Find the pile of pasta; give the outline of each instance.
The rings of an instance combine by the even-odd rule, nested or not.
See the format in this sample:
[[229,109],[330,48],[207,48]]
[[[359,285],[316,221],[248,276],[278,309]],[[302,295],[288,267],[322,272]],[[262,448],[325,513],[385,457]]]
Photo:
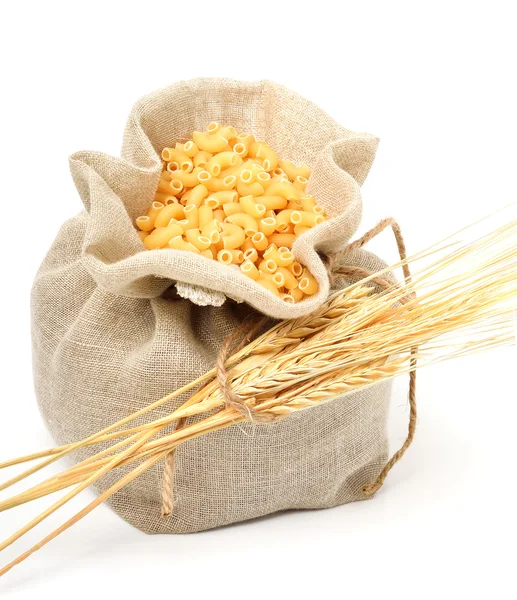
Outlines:
[[206,132],[194,132],[191,140],[162,149],[163,169],[155,199],[146,215],[136,219],[140,239],[148,250],[167,248],[193,252],[229,265],[237,265],[244,274],[285,301],[293,303],[317,292],[318,284],[310,272],[294,259],[291,249],[297,237],[328,218],[323,207],[318,204],[315,197],[305,193],[310,171],[306,165],[296,166],[289,161],[280,159],[276,153],[267,143],[255,140],[253,135],[239,132],[233,127],[210,123]]

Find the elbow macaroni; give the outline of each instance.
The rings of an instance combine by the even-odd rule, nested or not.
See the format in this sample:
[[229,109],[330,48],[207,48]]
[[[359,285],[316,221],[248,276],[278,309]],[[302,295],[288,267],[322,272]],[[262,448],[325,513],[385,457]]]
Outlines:
[[211,122],[205,132],[193,132],[192,139],[162,149],[163,168],[153,202],[146,214],[137,218],[135,222],[140,239],[147,250],[167,248],[195,253],[204,259],[215,260],[236,269],[288,304],[298,302],[318,291],[318,283],[309,270],[295,260],[291,248],[298,237],[328,219],[324,208],[318,204],[316,198],[306,192],[310,171],[306,165],[296,166],[292,162],[280,159],[277,153],[265,142],[256,140],[253,135],[239,132],[233,127]]

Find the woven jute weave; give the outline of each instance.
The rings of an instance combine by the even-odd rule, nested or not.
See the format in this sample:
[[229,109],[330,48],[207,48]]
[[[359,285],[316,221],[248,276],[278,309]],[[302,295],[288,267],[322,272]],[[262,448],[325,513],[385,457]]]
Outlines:
[[[344,129],[312,103],[285,88],[266,81],[252,83],[218,79],[202,79],[179,83],[144,97],[135,105],[128,120],[120,159],[96,152],[78,152],[70,158],[71,172],[86,210],[64,224],[36,276],[32,294],[32,325],[35,385],[40,408],[58,444],[82,439],[136,411],[213,368],[223,340],[249,315],[286,319],[311,313],[326,300],[331,287],[323,255],[336,253],[348,243],[361,218],[360,188],[375,156],[377,138]],[[178,533],[199,531],[287,509],[329,507],[364,498],[363,486],[375,480],[387,459],[386,423],[390,385],[386,383],[295,414],[272,424],[251,423],[239,424],[190,441],[177,450],[174,468],[174,504],[170,516],[161,516],[163,463],[155,466],[112,497],[109,504],[126,520],[148,533]],[[211,120],[231,125],[267,141],[283,158],[308,164],[313,169],[309,189],[333,218],[298,239],[293,250],[298,260],[307,265],[319,282],[319,294],[291,306],[273,297],[235,269],[190,253],[168,250],[144,251],[132,224],[135,217],[145,213],[153,198],[161,168],[159,150],[205,127]],[[374,272],[386,267],[381,260],[360,248],[347,255],[347,264]],[[181,396],[144,419],[159,418],[187,399]],[[123,473],[123,468],[101,479],[97,489],[104,489]],[[189,300],[169,293],[175,282],[188,289]],[[87,457],[99,449],[98,445],[74,454],[74,461]]]

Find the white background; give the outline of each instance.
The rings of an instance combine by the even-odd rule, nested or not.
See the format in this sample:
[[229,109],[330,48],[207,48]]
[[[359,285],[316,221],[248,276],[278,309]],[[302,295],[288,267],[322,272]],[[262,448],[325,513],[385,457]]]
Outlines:
[[[377,134],[382,140],[374,167],[365,185],[363,231],[388,214],[399,218],[411,252],[418,250],[516,198],[517,131],[515,77],[516,43],[512,2],[262,2],[89,2],[2,2],[0,21],[1,88],[0,129],[2,228],[0,257],[2,334],[0,344],[0,460],[52,445],[38,412],[32,386],[29,316],[29,293],[33,277],[61,222],[82,209],[68,172],[67,155],[78,149],[96,149],[117,155],[125,120],[133,102],[146,93],[180,79],[202,76],[229,76],[242,79],[271,78],[310,98],[348,128]],[[415,443],[376,499],[324,511],[289,513],[191,536],[147,536],[132,528],[104,506],[0,580],[0,598],[51,598],[160,597],[376,598],[382,595],[406,598],[515,598],[515,505],[511,492],[515,482],[516,352],[510,349],[431,368],[421,373],[419,384],[419,427]],[[94,497],[90,491],[0,555],[0,564],[6,564]],[[406,380],[396,383],[392,405],[392,445],[401,444],[407,420]],[[0,515],[0,538],[4,538],[46,506],[45,502]],[[392,240],[388,233],[371,247],[389,260],[396,260]]]

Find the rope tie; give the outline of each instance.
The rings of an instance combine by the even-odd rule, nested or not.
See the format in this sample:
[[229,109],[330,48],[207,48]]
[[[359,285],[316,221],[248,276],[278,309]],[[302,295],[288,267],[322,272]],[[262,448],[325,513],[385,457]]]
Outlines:
[[[247,420],[256,423],[273,423],[282,417],[266,411],[258,411],[247,403],[244,398],[232,390],[225,365],[229,355],[242,349],[255,335],[264,324],[266,318],[256,322],[246,321],[224,340],[216,362],[216,377],[227,407],[231,407]],[[390,226],[394,235],[400,257],[403,262],[402,268],[406,284],[411,282],[411,272],[406,262],[407,257],[404,239],[398,224],[393,218],[385,218],[360,238],[346,246],[343,250],[327,257],[327,267],[331,285],[339,278],[349,278],[359,280],[371,277],[375,273],[355,266],[342,265],[342,261],[346,259],[347,254],[361,248]],[[408,398],[410,410],[408,432],[404,443],[387,462],[374,482],[363,487],[363,492],[366,497],[374,495],[382,486],[390,471],[403,456],[414,439],[417,417],[416,394],[416,385],[417,347],[411,349]],[[162,516],[171,515],[173,505],[173,479],[175,448],[166,456],[163,478],[163,491]],[[383,276],[371,278],[372,283],[385,290],[394,286],[393,281]],[[181,419],[177,422],[176,430],[185,426],[186,419]],[[414,298],[414,293],[404,298],[399,301],[405,303]]]

